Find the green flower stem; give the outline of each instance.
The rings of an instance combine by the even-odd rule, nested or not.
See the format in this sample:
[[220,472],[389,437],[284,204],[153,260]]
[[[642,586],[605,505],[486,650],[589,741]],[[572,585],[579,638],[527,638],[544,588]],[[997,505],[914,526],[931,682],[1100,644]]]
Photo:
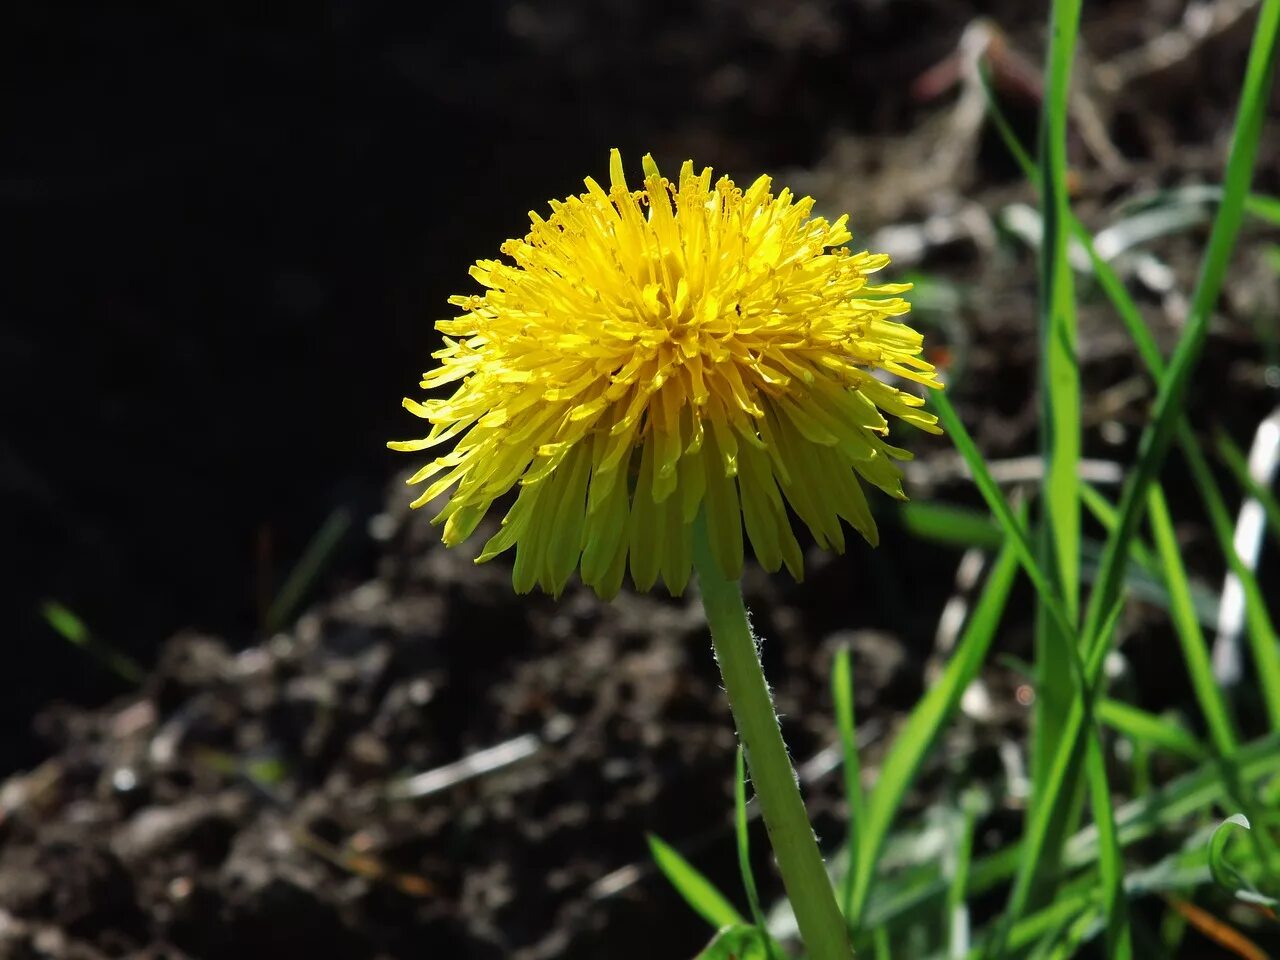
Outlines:
[[724,578],[712,556],[704,522],[700,518],[694,530],[694,561],[717,659],[740,738],[745,748],[753,785],[776,859],[809,960],[849,960],[853,955],[846,924],[840,911],[800,795],[795,774],[782,736],[738,582]]

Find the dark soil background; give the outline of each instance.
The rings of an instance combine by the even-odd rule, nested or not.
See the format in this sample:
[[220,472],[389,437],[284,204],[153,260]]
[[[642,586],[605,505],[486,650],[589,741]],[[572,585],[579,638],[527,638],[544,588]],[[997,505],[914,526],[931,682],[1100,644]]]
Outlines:
[[[397,404],[427,364],[447,295],[468,289],[467,265],[525,229],[526,212],[604,172],[610,146],[672,166],[689,156],[745,180],[766,169],[853,220],[857,241],[892,249],[900,271],[936,279],[916,313],[980,442],[997,459],[1035,451],[1035,259],[1001,217],[1034,199],[991,131],[966,115],[964,85],[947,83],[947,62],[980,16],[1003,37],[995,82],[1022,136],[1032,141],[1045,5],[924,0],[471,3],[185,4],[159,13],[113,4],[57,5],[21,0],[6,7],[0,200],[12,236],[0,346],[0,526],[9,557],[0,602],[7,656],[0,678],[0,827],[0,957],[264,957],[635,958],[692,956],[706,932],[647,866],[645,831],[663,835],[736,890],[728,833],[734,742],[695,601],[625,596],[610,606],[573,587],[560,601],[512,596],[506,568],[442,550],[394,477],[408,462],[383,445],[418,428]],[[1169,65],[1143,62],[1144,43],[1191,22],[1180,2],[1087,3],[1073,152],[1080,212],[1097,227],[1135,194],[1218,179],[1252,22],[1245,3],[1204,5],[1222,17]],[[826,686],[832,651],[853,645],[871,751],[921,691],[961,554],[912,539],[882,503],[883,547],[813,560],[805,585],[752,577],[749,586],[796,757],[811,758],[832,742]],[[1274,327],[1280,288],[1264,254],[1275,235],[1250,227],[1197,383],[1196,426],[1226,425],[1241,444],[1277,402]],[[1116,321],[1085,285],[1080,352],[1089,398],[1086,446],[1092,458],[1126,463],[1151,395]],[[1025,722],[1009,667],[987,674],[993,709],[960,724],[936,762],[990,783],[1005,775],[996,745]],[[1158,241],[1173,286],[1132,277],[1157,336],[1171,344],[1204,232]],[[337,514],[351,524],[305,595],[311,610],[279,632],[266,630],[266,610],[315,532]],[[1166,627],[1137,611],[1125,646],[1145,705],[1160,708],[1186,694],[1165,668]],[[50,630],[42,601],[65,603],[102,641],[152,670],[138,688]],[[945,443],[914,438],[913,494],[975,503]],[[1166,479],[1196,571],[1216,585],[1220,572],[1192,490],[1174,468]],[[821,833],[839,837],[836,778],[818,762],[812,789]],[[1274,123],[1262,141],[1257,188],[1280,193],[1280,142]],[[1018,597],[1000,642],[1003,652],[1027,655],[1030,604]],[[504,744],[507,762],[489,773],[446,766]],[[451,769],[425,796],[403,796],[409,774]]]

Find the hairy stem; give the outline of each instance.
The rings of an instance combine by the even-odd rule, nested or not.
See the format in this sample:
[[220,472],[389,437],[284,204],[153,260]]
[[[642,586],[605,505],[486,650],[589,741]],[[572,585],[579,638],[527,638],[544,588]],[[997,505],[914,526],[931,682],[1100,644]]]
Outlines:
[[753,784],[782,879],[810,960],[849,960],[852,954],[847,927],[840,911],[805,810],[760,661],[756,640],[751,630],[739,583],[725,578],[712,557],[704,523],[698,522],[694,538],[695,564],[717,659],[740,739],[744,745]]

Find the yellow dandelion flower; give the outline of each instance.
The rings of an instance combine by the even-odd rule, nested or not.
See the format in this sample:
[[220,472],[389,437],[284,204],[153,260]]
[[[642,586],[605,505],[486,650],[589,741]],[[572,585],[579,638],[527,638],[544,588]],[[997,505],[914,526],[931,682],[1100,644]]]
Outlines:
[[417,472],[409,483],[428,483],[414,507],[457,487],[437,518],[448,546],[466,540],[496,499],[518,484],[519,495],[478,560],[515,548],[514,587],[560,593],[575,570],[603,597],[617,593],[628,565],[637,589],[648,590],[660,577],[674,594],[684,590],[692,565],[692,523],[703,510],[714,560],[731,580],[741,576],[745,533],[764,568],[802,575],[802,557],[787,508],[806,525],[821,547],[844,549],[843,519],[874,545],[877,532],[860,480],[902,499],[900,461],[910,454],[887,443],[887,413],[930,432],[940,432],[920,398],[878,379],[878,370],[938,388],[933,366],[921,359],[922,336],[898,320],[909,311],[904,284],[872,284],[868,278],[889,263],[887,255],[849,252],[847,221],[811,217],[813,199],[772,193],[770,177],[761,177],[745,190],[686,161],[673,185],[646,155],[643,190],[628,188],[618,151],[613,150],[608,191],[588,177],[585,193],[552,204],[549,218],[530,212],[531,232],[500,247],[511,262],[481,259],[470,271],[485,293],[449,298],[463,315],[437,324],[445,340],[420,385],[429,390],[455,383],[453,395],[404,405],[432,425],[428,437],[389,444],[395,450],[420,451],[458,438],[452,449]]

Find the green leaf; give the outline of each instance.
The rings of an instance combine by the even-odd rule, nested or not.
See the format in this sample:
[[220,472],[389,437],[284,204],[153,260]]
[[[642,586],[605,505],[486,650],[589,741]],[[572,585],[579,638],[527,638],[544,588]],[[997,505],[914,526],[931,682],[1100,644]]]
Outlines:
[[[1168,610],[1172,604],[1159,563],[1138,535],[1130,543],[1131,562],[1126,575],[1125,586],[1131,597]],[[1196,615],[1201,625],[1213,629],[1218,622],[1219,600],[1217,593],[1202,583],[1191,583],[1189,587]],[[1114,506],[1096,490],[1087,484],[1081,484],[1082,502],[1109,534],[1115,527],[1117,518]],[[1083,549],[1086,578],[1095,581],[1103,546],[1092,540],[1085,540]]]
[[[1201,817],[1218,805],[1230,802],[1220,761],[1215,758],[1142,796],[1118,807],[1115,817],[1120,845],[1127,846],[1160,836]],[[865,927],[879,928],[915,914],[933,901],[942,901],[948,888],[947,880],[937,871],[922,883],[912,875],[884,879],[866,913]],[[1025,859],[1032,837],[975,860],[970,870],[969,897],[980,895],[1008,882]],[[1236,772],[1240,783],[1248,785],[1280,774],[1280,735],[1272,734],[1243,745],[1236,757]],[[1065,866],[1073,870],[1083,868],[1098,859],[1098,828],[1092,824],[1079,830],[1066,844]],[[1140,889],[1157,890],[1188,886],[1186,880],[1166,878],[1166,885],[1148,884]],[[1092,876],[1086,878],[1090,897],[1096,895],[1096,882]],[[1016,939],[1011,935],[1010,946],[1016,946]],[[1207,878],[1207,855],[1204,871]]]
[[1163,493],[1158,485],[1152,485],[1148,499],[1148,515],[1158,553],[1164,566],[1165,578],[1173,603],[1171,612],[1176,634],[1180,640],[1188,674],[1199,705],[1207,723],[1212,742],[1220,756],[1229,757],[1236,752],[1237,738],[1223,695],[1213,675],[1210,653],[1191,601],[1189,582],[1182,562],[1181,551]]
[[[1128,902],[1124,887],[1124,861],[1115,820],[1114,802],[1110,791],[1101,739],[1092,730],[1088,738],[1086,763],[1091,808],[1094,820],[1099,832],[1099,890],[1104,895],[1106,955],[1117,960],[1132,957],[1132,934],[1129,921]],[[1074,932],[1080,937],[1084,937],[1084,931],[1077,927]],[[1073,948],[1067,953],[1061,953],[1063,957],[1076,955]],[[1069,935],[1068,941],[1080,942]]]
[[[744,749],[739,745],[736,756],[735,797],[735,828],[739,866],[753,921],[760,931],[767,931],[767,927],[750,861],[749,819],[747,812],[746,784],[747,776]],[[766,932],[763,936],[769,960],[775,960],[775,945]]]
[[831,683],[835,717],[842,749],[845,794],[848,813],[846,844],[846,871],[840,892],[841,905],[846,917],[851,916],[856,874],[863,847],[860,836],[865,820],[865,798],[861,783],[861,768],[857,744],[851,654],[846,647],[837,651],[833,662]]
[[1079,465],[1081,450],[1081,409],[1074,280],[1068,258],[1071,215],[1067,184],[1067,126],[1070,80],[1081,11],[1081,0],[1052,0],[1037,174],[1042,216],[1042,238],[1039,251],[1040,440],[1045,469],[1040,491],[1043,511],[1039,533],[1038,558],[1065,611],[1065,624],[1048,607],[1050,594],[1037,588],[1036,672],[1037,694],[1034,709],[1032,763],[1033,801],[1047,772],[1051,744],[1055,743],[1076,689],[1072,668],[1072,655],[1076,650],[1076,624],[1080,582],[1080,528]]
[[647,838],[653,858],[660,869],[688,905],[714,928],[745,926],[746,921],[727,899],[711,882],[672,847],[655,835],[651,834]]
[[[1083,670],[1086,680],[1079,695],[1071,703],[1063,724],[1063,734],[1053,746],[1051,762],[1024,829],[1021,854],[1014,867],[1014,878],[1004,915],[998,922],[993,951],[995,957],[1005,957],[1009,932],[1030,905],[1033,886],[1039,875],[1041,858],[1048,849],[1053,849],[1055,862],[1061,859],[1057,851],[1065,846],[1065,838],[1059,836],[1068,821],[1065,811],[1077,796],[1075,787],[1086,748],[1091,751],[1097,747],[1099,736],[1093,709],[1094,692],[1099,680],[1105,654],[1123,606],[1124,596],[1116,596],[1096,635],[1100,638]],[[1095,824],[1097,856],[1110,860],[1109,866],[1117,861],[1121,844],[1118,830],[1111,825],[1109,790],[1102,770],[1094,757],[1090,762],[1088,777],[1097,818],[1106,814],[1107,821]],[[1108,931],[1123,934],[1127,928],[1123,917],[1115,912],[1116,907],[1124,908],[1114,883],[1108,889]]]
[[[1123,586],[1132,541],[1148,503],[1148,495],[1181,422],[1185,397],[1208,334],[1209,323],[1237,239],[1257,151],[1276,54],[1276,38],[1280,21],[1280,0],[1266,0],[1260,11],[1251,48],[1226,172],[1224,192],[1192,299],[1186,328],[1160,381],[1153,416],[1140,441],[1137,461],[1123,491],[1114,532],[1110,535],[1086,614],[1083,643],[1089,668],[1084,689],[1090,690],[1099,680],[1112,635],[1104,628]],[[1052,861],[1062,833],[1054,824],[1064,822],[1076,794],[1061,789],[1087,735],[1092,735],[1084,703],[1077,701],[1059,732],[1053,766],[1045,781],[1056,785],[1048,798],[1042,797],[1034,804],[1022,860],[1023,868],[1015,882],[1006,923],[1021,912],[1027,901],[1027,872],[1037,872],[1047,856]],[[1038,805],[1047,801],[1055,806],[1047,817]],[[1004,953],[998,941],[997,955]]]
[[1257,674],[1257,681],[1272,729],[1280,730],[1280,640],[1268,609],[1266,597],[1256,575],[1241,559],[1234,545],[1234,523],[1205,456],[1185,421],[1179,425],[1179,439],[1195,485],[1201,491],[1214,535],[1228,566],[1239,582],[1244,595],[1247,633]]
[[[1067,130],[1072,69],[1082,6],[1081,0],[1051,0],[1036,179],[1040,202],[1042,229],[1038,265],[1039,287],[1038,336],[1041,361],[1039,380],[1039,438],[1045,471],[1040,487],[1042,510],[1037,539],[1037,556],[1054,593],[1037,586],[1035,626],[1035,672],[1037,693],[1033,708],[1030,766],[1032,789],[1030,804],[1037,805],[1053,772],[1052,756],[1073,703],[1086,693],[1076,629],[1079,611],[1081,534],[1079,484],[1082,431],[1074,278],[1069,259],[1071,213],[1067,182]],[[1070,815],[1055,820],[1054,834],[1035,864],[1034,881],[1047,897],[1060,855],[1061,845],[1073,824]]]
[[[1016,951],[1024,949],[1047,937],[1051,937],[1055,940],[1068,925],[1083,915],[1096,916],[1097,912],[1096,898],[1093,891],[1070,896],[1060,897],[1043,909],[1032,913],[1011,926],[1007,937],[1006,948]],[[989,955],[990,943],[983,942],[968,953],[968,960],[985,960]]]
[[68,641],[77,646],[83,646],[88,642],[90,635],[88,628],[84,622],[68,608],[58,602],[48,601],[42,605],[43,615],[51,627]]
[[1087,642],[1095,642],[1090,632],[1113,601],[1122,581],[1123,561],[1144,509],[1149,488],[1159,470],[1180,419],[1187,389],[1207,338],[1213,308],[1218,299],[1242,221],[1267,104],[1276,54],[1276,40],[1280,19],[1280,0],[1267,0],[1260,11],[1251,48],[1225,176],[1223,200],[1219,207],[1190,307],[1187,324],[1160,383],[1153,418],[1140,440],[1138,461],[1122,496],[1116,533],[1110,538],[1099,581],[1091,598],[1086,631]]
[[926,400],[938,414],[946,433],[969,468],[975,484],[1001,528],[1041,600],[1060,627],[1071,632],[1071,622],[1055,588],[1037,560],[1023,521],[1016,518],[977,447],[944,391],[932,391]]
[[694,960],[768,960],[768,947],[765,938],[756,927],[739,924],[723,927],[708,945]]
[[1280,198],[1257,194],[1250,194],[1245,202],[1245,209],[1249,214],[1274,226],[1280,226]]
[[981,595],[941,677],[917,704],[886,755],[875,785],[868,798],[856,867],[855,880],[848,915],[851,925],[859,926],[873,883],[878,860],[901,803],[927,755],[959,703],[961,697],[985,660],[999,624],[1017,571],[1018,553],[1014,540],[1010,539],[997,557]]
[[1179,724],[1113,699],[1102,699],[1097,706],[1097,716],[1099,721],[1132,739],[1162,748],[1174,754],[1198,761],[1206,759],[1208,754],[1205,748],[1192,734]]
[[978,795],[969,793],[962,800],[960,815],[952,819],[958,821],[954,846],[954,857],[946,901],[947,943],[947,953],[949,960],[963,960],[970,948],[969,913],[966,903],[966,896],[972,859],[972,850],[980,803]]
[[[1207,309],[1215,301],[1241,216],[1240,210],[1227,211],[1228,204],[1260,217],[1280,216],[1280,202],[1251,193],[1241,198],[1247,187],[1271,73],[1274,68],[1277,10],[1271,3],[1259,15],[1246,75],[1228,169],[1230,191],[1214,187],[1213,201],[1222,203],[1194,302],[1206,307],[1196,315],[1196,324],[1207,327]],[[1220,549],[1244,590],[1248,635],[1272,729],[1280,730],[1280,638],[1270,618],[1263,593],[1252,571],[1241,562],[1233,547],[1232,526],[1221,493],[1182,411],[1174,409],[1163,415],[1174,419],[1177,438],[1207,508]],[[1168,425],[1158,425],[1144,436],[1137,474],[1129,484],[1126,513],[1111,525],[1115,532],[1109,543],[1114,551],[1100,570],[1101,589],[1095,590],[1096,606],[1091,604],[1090,615],[1095,618],[1105,604],[1102,594],[1115,589],[1124,576],[1120,560],[1124,541],[1134,536],[1141,511],[1143,486],[1154,482],[1155,469],[1168,442]],[[1100,284],[1115,307],[1147,367],[1161,385],[1168,380],[1165,362],[1138,308],[1114,270],[1099,255],[1089,232],[1073,217],[1071,234],[1087,251]],[[983,73],[989,112],[1008,148],[1029,179],[1036,180],[1036,169],[1003,115]],[[1199,350],[1185,335],[1179,349],[1188,355]],[[1203,340],[1204,328],[1193,335]],[[1184,355],[1182,363],[1195,363]]]
[[[1118,518],[1115,506],[1090,484],[1081,484],[1080,491],[1082,502],[1098,522],[1109,534],[1115,529]],[[1139,537],[1135,536],[1130,545],[1131,559],[1143,570],[1154,574],[1158,569],[1158,565],[1151,552]]]
[[131,684],[141,684],[147,674],[142,666],[135,660],[96,637],[81,618],[64,605],[55,601],[45,601],[41,606],[41,612],[48,625],[68,642],[80,648],[121,679]]
[[1005,539],[1000,527],[987,515],[978,511],[946,504],[920,501],[904,504],[899,513],[906,529],[916,536],[941,543],[967,547],[977,547],[985,549],[998,549]]
[[1247,877],[1226,858],[1226,847],[1236,826],[1250,832],[1252,824],[1244,814],[1237,813],[1227,818],[1216,827],[1209,841],[1209,868],[1214,882],[1231,892],[1236,898],[1246,902],[1272,908],[1280,907],[1280,901],[1261,894]]
[[[1172,616],[1194,693],[1207,725],[1215,752],[1224,762],[1224,780],[1236,805],[1248,812],[1256,811],[1254,799],[1241,787],[1232,769],[1238,749],[1238,736],[1223,693],[1214,676],[1209,649],[1193,610],[1188,582],[1166,502],[1160,487],[1153,484],[1149,494],[1148,515],[1172,600]],[[1269,833],[1259,832],[1251,836],[1265,862],[1276,862],[1276,846]]]

